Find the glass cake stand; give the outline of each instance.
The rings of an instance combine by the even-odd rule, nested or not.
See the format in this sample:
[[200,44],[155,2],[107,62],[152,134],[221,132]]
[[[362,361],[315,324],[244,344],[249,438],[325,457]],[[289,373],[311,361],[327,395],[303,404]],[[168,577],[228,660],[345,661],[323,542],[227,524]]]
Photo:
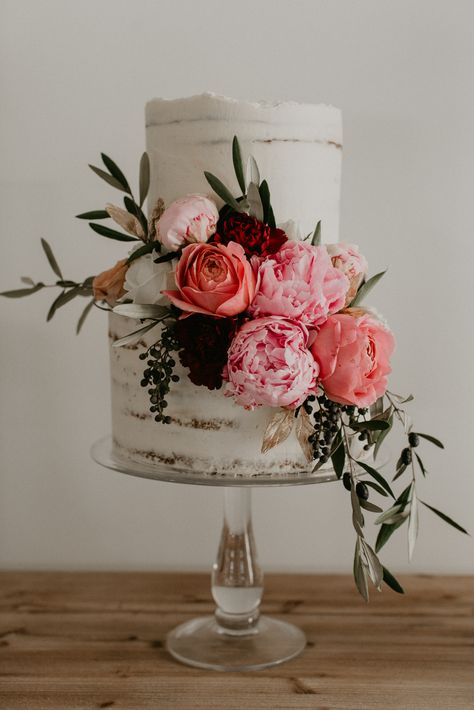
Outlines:
[[197,618],[182,624],[168,633],[166,646],[171,655],[182,663],[200,668],[227,671],[250,671],[277,665],[293,658],[302,652],[306,644],[305,634],[294,625],[274,618],[260,615],[259,610],[263,592],[263,574],[258,564],[251,519],[251,489],[256,486],[283,486],[312,484],[337,480],[332,468],[322,468],[314,473],[282,473],[256,475],[248,477],[180,470],[161,464],[136,463],[119,459],[112,451],[112,438],[108,436],[97,441],[92,447],[91,454],[95,462],[109,469],[135,476],[161,481],[201,485],[222,486],[224,490],[224,519],[217,557],[212,569],[211,590],[216,606],[214,615]]

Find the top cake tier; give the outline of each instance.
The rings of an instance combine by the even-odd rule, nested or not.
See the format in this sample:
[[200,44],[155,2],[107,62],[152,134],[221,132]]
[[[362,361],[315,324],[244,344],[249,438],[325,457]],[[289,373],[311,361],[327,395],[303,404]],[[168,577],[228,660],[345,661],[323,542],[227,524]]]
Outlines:
[[232,168],[231,147],[233,136],[238,136],[245,159],[252,153],[259,166],[261,177],[268,181],[276,218],[279,223],[292,219],[298,220],[304,234],[313,230],[317,221],[322,220],[322,233],[324,242],[338,242],[342,133],[341,111],[331,106],[286,102],[278,103],[241,101],[209,94],[175,100],[154,99],[146,104],[146,126],[147,148],[151,162],[150,206],[160,196],[166,204],[180,196],[195,192],[211,194],[211,190],[203,174],[205,169],[218,176],[236,196],[241,193]]

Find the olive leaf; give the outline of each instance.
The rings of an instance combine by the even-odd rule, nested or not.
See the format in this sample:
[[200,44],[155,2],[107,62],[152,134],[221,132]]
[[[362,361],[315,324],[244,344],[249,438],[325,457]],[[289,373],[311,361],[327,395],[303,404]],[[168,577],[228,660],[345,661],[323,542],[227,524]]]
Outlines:
[[113,160],[105,154],[101,152],[101,157],[103,162],[105,166],[109,172],[118,182],[122,186],[123,190],[131,194],[130,187],[123,173]]
[[146,198],[149,190],[150,180],[150,163],[148,153],[144,152],[141,157],[139,171],[139,201],[140,207],[143,205]]
[[360,304],[363,300],[371,291],[386,272],[385,270],[375,275],[361,285],[355,297],[351,303],[350,303],[349,307],[353,307]]
[[170,312],[168,308],[162,306],[150,304],[131,304],[121,304],[117,305],[113,308],[113,312],[117,314],[131,318],[140,319],[146,319],[150,318],[155,319],[170,316]]
[[314,433],[314,429],[309,416],[302,405],[299,410],[296,420],[295,432],[299,443],[307,461],[310,462],[313,460],[313,454],[312,447],[308,439],[310,435]]
[[247,160],[246,173],[246,183],[248,187],[251,183],[255,183],[256,185],[260,185],[260,174],[258,166],[256,161],[254,157],[250,155]]
[[331,459],[333,466],[335,472],[338,479],[340,479],[343,473],[345,462],[345,447],[344,447],[340,430],[339,430],[336,435],[334,439],[334,444],[333,449],[331,453]]
[[160,324],[156,322],[152,322],[136,330],[117,340],[113,342],[113,347],[116,348],[122,347],[138,340],[145,334],[153,328]]
[[229,189],[215,176],[211,173],[206,171],[204,173],[207,181],[213,190],[222,200],[236,211],[238,212],[242,211],[242,204],[237,201],[233,196]]
[[420,499],[421,503],[430,510],[438,516],[445,522],[452,526],[459,531],[465,534],[469,535],[468,531],[457,523],[452,519],[448,516]]
[[366,568],[362,562],[360,548],[360,536],[358,536],[355,548],[354,557],[353,573],[357,589],[367,603],[369,600],[368,581]]
[[42,238],[41,241],[42,246],[45,253],[48,261],[54,273],[61,279],[63,278],[61,271],[51,248],[49,244],[46,240]]
[[156,249],[156,242],[148,242],[140,247],[134,250],[129,256],[127,260],[127,264],[131,263],[138,258],[152,252]]
[[143,239],[145,235],[141,224],[137,217],[126,210],[109,203],[106,206],[106,210],[112,219],[121,227],[130,234],[139,238]]
[[91,229],[100,235],[115,240],[127,242],[132,241],[137,241],[137,238],[122,233],[104,226],[90,222],[89,225]]
[[237,180],[241,190],[244,195],[245,193],[245,182],[243,170],[242,156],[239,141],[236,134],[233,139],[232,146],[232,153],[234,169]]
[[295,418],[294,414],[294,410],[281,408],[274,413],[270,419],[265,430],[262,443],[261,453],[265,453],[275,446],[287,439],[293,428]]
[[33,294],[45,287],[43,283],[39,283],[30,288],[17,289],[0,292],[0,296],[3,296],[9,298],[19,298],[27,296]]
[[365,540],[362,537],[360,541],[361,550],[367,566],[370,577],[375,587],[379,590],[383,579],[383,568],[375,552]]
[[358,460],[357,465],[361,467],[373,478],[378,482],[380,486],[386,490],[389,495],[393,498],[395,498],[394,494],[390,486],[383,476],[375,469],[362,461]]
[[20,280],[24,283],[28,285],[35,286],[35,284],[34,280],[30,277],[22,276]]
[[378,517],[374,522],[376,525],[384,523],[388,520],[394,515],[398,513],[405,507],[401,504],[395,504],[380,515]]
[[258,221],[263,221],[264,211],[259,189],[256,183],[251,182],[248,187],[247,192],[247,198],[249,205],[249,212],[251,216],[255,217]]
[[100,168],[91,164],[89,164],[90,169],[97,175],[106,182],[113,187],[121,191],[128,192],[119,181],[114,177],[110,175],[106,172]]
[[76,215],[76,218],[80,219],[89,220],[93,220],[108,219],[110,214],[105,210],[96,210],[92,211],[86,212]]
[[370,512],[376,513],[380,513],[384,510],[381,507],[367,500],[360,498],[359,501],[360,506],[364,509]]
[[421,432],[414,432],[420,437],[421,437],[426,440],[438,447],[444,450],[444,446],[442,442],[436,438],[430,435],[419,433]]
[[417,537],[418,533],[418,510],[417,497],[414,489],[413,488],[412,493],[408,522],[408,556],[410,561],[413,555]]
[[319,246],[321,243],[321,220],[319,220],[316,226],[311,240],[311,244],[314,246]]
[[394,591],[401,594],[404,594],[404,590],[398,581],[390,572],[386,567],[383,567],[383,581]]
[[367,430],[371,431],[384,430],[389,428],[388,422],[381,419],[371,419],[373,420],[355,422],[349,426],[355,431],[360,431]]
[[267,181],[263,180],[258,188],[263,209],[263,222],[268,224],[271,207],[270,198],[270,193]]
[[94,299],[92,299],[85,307],[81,314],[76,327],[76,334],[79,334],[86,319],[94,304]]

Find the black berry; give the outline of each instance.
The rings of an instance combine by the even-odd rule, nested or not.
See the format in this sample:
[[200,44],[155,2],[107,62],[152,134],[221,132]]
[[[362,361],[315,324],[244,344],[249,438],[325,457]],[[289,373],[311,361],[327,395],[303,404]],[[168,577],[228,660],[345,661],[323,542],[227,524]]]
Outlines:
[[410,432],[408,437],[409,443],[411,447],[417,447],[419,444],[419,435],[413,432]]
[[356,493],[358,497],[366,501],[369,497],[369,491],[367,485],[362,482],[358,482],[356,485]]
[[408,448],[403,449],[401,455],[401,460],[404,465],[408,465],[411,463],[412,459],[412,454],[410,448],[406,447]]
[[346,489],[346,490],[350,491],[352,486],[351,477],[349,472],[345,472],[343,475],[342,480],[343,484]]

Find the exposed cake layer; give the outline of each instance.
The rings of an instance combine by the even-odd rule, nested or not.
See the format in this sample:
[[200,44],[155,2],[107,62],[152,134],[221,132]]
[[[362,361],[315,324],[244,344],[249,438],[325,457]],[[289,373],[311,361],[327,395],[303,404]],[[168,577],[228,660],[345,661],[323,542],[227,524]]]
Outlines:
[[240,192],[232,167],[231,146],[233,135],[238,136],[245,157],[252,153],[258,163],[262,178],[268,179],[276,218],[279,223],[298,218],[304,233],[313,230],[318,220],[322,220],[323,240],[328,243],[338,241],[342,135],[342,122],[340,110],[331,106],[292,103],[245,102],[209,94],[176,100],[154,99],[146,105],[146,127],[147,149],[151,160],[152,172],[149,205],[161,196],[166,203],[188,193],[198,192],[207,193],[211,192],[203,174],[204,170],[215,173],[237,196]]
[[163,464],[188,471],[242,475],[289,473],[310,470],[293,432],[285,442],[263,455],[260,451],[264,432],[268,421],[274,410],[265,407],[250,412],[237,405],[221,391],[211,391],[204,387],[195,387],[188,378],[186,370],[178,365],[175,372],[180,375],[180,381],[174,385],[168,396],[168,412],[173,422],[168,425],[155,422],[149,407],[147,390],[139,386],[144,365],[138,354],[159,337],[159,328],[150,332],[139,343],[119,348],[112,347],[113,341],[137,329],[140,322],[114,314],[109,315],[109,333],[111,377],[113,440],[115,453],[121,458],[141,462]]

